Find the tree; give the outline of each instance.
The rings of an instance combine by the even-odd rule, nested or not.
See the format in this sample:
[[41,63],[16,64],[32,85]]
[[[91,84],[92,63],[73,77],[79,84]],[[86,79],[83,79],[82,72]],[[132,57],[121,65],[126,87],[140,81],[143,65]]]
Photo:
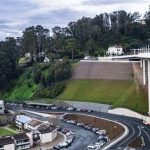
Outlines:
[[17,41],[13,38],[9,37],[8,39],[7,37],[5,42],[0,42],[0,90],[4,90],[10,88],[10,81],[15,78],[18,72],[17,64],[18,60],[18,52],[16,42]]

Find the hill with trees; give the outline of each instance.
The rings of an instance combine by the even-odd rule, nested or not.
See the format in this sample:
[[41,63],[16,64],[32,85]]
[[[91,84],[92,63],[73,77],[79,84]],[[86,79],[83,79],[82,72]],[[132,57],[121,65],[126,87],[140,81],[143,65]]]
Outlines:
[[[11,37],[6,38],[6,40],[0,42],[0,92],[1,98],[12,99],[19,98],[20,100],[23,93],[27,93],[22,98],[27,99],[31,98],[35,95],[38,97],[54,97],[58,95],[62,90],[58,90],[57,94],[51,94],[55,91],[49,93],[50,89],[56,87],[62,87],[58,84],[69,79],[70,75],[70,61],[83,58],[85,55],[98,56],[98,55],[103,56],[110,45],[122,45],[126,54],[131,48],[135,48],[142,45],[149,44],[150,40],[150,13],[148,10],[142,18],[138,12],[133,13],[129,13],[123,10],[108,13],[103,13],[95,16],[94,18],[84,17],[74,22],[70,22],[66,27],[57,27],[52,28],[52,35],[49,30],[40,25],[28,27],[22,32],[22,36],[17,38]],[[40,65],[46,57],[50,59],[48,66],[44,71]],[[25,68],[20,66],[19,62],[26,61],[25,56],[28,52],[30,54],[30,58],[29,58]],[[21,93],[19,96],[15,93]],[[67,73],[67,76],[63,76]],[[40,93],[39,95],[34,93]],[[39,90],[41,92],[36,92]],[[69,61],[65,60],[69,59]]]

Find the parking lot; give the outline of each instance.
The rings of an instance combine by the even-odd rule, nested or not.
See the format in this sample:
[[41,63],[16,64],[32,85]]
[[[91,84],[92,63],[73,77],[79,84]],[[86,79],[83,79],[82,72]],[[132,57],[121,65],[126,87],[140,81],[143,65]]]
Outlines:
[[75,138],[72,144],[67,148],[63,148],[62,150],[86,150],[87,146],[91,143],[91,144],[95,142],[97,140],[98,136],[90,131],[86,130],[83,128],[70,124],[60,120],[58,124],[60,124],[58,125],[64,129],[67,129],[75,133]]

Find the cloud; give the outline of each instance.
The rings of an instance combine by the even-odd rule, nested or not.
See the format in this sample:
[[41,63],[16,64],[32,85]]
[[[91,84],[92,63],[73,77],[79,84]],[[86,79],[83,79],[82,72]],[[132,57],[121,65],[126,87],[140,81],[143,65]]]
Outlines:
[[25,28],[30,26],[39,24],[49,29],[50,29],[55,26],[59,26],[63,27],[67,25],[70,21],[75,21],[83,16],[89,17],[93,17],[98,14],[105,12],[111,12],[115,10],[119,10],[124,9],[127,11],[132,11],[130,12],[137,11],[143,13],[147,10],[148,10],[149,1],[147,0],[0,0],[0,11],[1,9],[0,18],[0,40],[5,38],[7,35],[12,36],[21,36],[21,30],[22,32]]
[[85,5],[106,5],[119,4],[123,4],[138,3],[144,3],[142,2],[147,0],[87,0],[82,3]]
[[60,26],[62,27],[67,25],[69,22],[74,21],[75,21],[83,16],[83,11],[82,13],[80,12],[69,9],[65,8],[67,9],[62,9],[58,10],[50,11],[46,14],[43,15],[43,14],[32,16],[30,19],[30,24],[36,24],[34,25],[41,24],[41,22],[45,22],[43,23],[48,27],[54,27],[55,25]]

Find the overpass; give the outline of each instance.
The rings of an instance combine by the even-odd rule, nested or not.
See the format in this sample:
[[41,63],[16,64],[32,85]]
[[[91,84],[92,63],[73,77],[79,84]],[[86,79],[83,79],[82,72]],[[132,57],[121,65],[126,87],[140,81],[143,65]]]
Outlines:
[[148,112],[150,116],[150,47],[148,47],[150,46],[138,49],[133,49],[134,53],[135,54],[129,55],[115,56],[109,57],[105,57],[105,59],[117,60],[120,59],[136,59],[140,61],[140,67],[142,68],[143,72],[143,85],[149,84],[148,85]]

